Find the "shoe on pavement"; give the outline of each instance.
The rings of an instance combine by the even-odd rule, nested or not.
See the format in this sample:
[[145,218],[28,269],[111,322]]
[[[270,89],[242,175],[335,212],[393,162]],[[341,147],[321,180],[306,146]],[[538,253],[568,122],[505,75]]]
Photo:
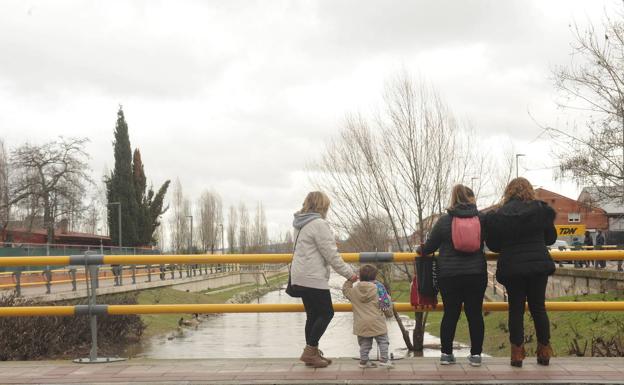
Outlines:
[[468,356],[469,364],[474,367],[480,367],[482,362],[482,358],[480,354],[476,354],[478,355],[470,355]]
[[441,353],[440,362],[441,365],[446,365],[455,364],[456,362],[456,360],[453,354],[449,354]]
[[359,367],[363,369],[368,368],[376,368],[377,366],[376,364],[370,361],[360,361],[359,366]]
[[388,360],[389,361],[380,361],[378,365],[378,366],[383,368],[392,369],[395,367],[392,361]]

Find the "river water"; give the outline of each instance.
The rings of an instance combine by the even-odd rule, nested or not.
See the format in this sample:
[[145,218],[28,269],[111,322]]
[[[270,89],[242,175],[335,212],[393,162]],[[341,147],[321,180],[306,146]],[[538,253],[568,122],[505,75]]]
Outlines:
[[[197,328],[187,328],[161,336],[156,336],[144,343],[138,356],[142,357],[164,359],[278,357],[298,357],[305,345],[304,330],[306,315],[302,313],[268,313],[246,314],[235,313],[211,315],[204,318]],[[359,350],[356,337],[352,333],[352,312],[337,312],[320,342],[320,347],[328,357],[357,357]],[[407,352],[396,320],[392,319],[388,321],[388,332],[390,340],[390,349],[396,358],[404,356]],[[282,289],[267,294],[258,299],[256,303],[300,303],[300,299],[290,297]],[[330,282],[333,302],[346,302],[339,288],[343,281],[342,277],[332,275]],[[439,338],[425,334],[425,345],[439,345]],[[439,356],[439,349],[425,349],[424,356]],[[413,321],[404,317],[404,324],[411,334],[413,327]],[[469,349],[462,348],[455,351],[457,356],[468,355]],[[376,357],[376,346],[371,353],[371,359]]]

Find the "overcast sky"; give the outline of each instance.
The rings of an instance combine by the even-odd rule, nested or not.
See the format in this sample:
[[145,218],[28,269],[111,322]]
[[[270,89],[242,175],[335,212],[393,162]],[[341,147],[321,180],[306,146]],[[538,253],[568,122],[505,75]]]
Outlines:
[[459,118],[470,120],[481,138],[509,146],[528,155],[521,160],[521,172],[536,184],[575,198],[580,190],[572,184],[553,181],[551,170],[531,171],[555,165],[548,141],[535,140],[541,131],[528,115],[528,110],[542,123],[564,125],[570,118],[556,107],[552,68],[570,63],[571,23],[596,21],[617,4],[613,1],[388,1],[230,1],[0,1],[0,135],[11,148],[28,141],[41,142],[60,136],[89,136],[90,163],[96,180],[113,164],[112,141],[118,104],[124,105],[132,146],[141,150],[149,180],[156,184],[178,177],[189,197],[195,200],[204,189],[214,189],[222,195],[226,207],[244,200],[251,207],[257,201],[264,202],[272,234],[286,230],[310,186],[304,169],[319,156],[324,143],[338,131],[346,113],[378,109],[384,84],[403,69],[434,84]]

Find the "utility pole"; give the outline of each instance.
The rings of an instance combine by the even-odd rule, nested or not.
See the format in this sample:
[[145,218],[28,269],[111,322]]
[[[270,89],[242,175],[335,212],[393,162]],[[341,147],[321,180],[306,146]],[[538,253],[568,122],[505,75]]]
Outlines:
[[518,158],[523,156],[527,156],[524,154],[515,154],[516,164],[516,178],[520,177],[519,176],[519,171]]

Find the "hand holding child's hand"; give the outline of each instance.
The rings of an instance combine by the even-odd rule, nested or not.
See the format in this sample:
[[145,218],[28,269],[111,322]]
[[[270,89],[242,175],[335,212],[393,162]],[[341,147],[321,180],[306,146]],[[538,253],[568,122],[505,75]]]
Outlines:
[[350,282],[355,283],[357,280],[358,282],[358,277],[355,273],[349,280]]

